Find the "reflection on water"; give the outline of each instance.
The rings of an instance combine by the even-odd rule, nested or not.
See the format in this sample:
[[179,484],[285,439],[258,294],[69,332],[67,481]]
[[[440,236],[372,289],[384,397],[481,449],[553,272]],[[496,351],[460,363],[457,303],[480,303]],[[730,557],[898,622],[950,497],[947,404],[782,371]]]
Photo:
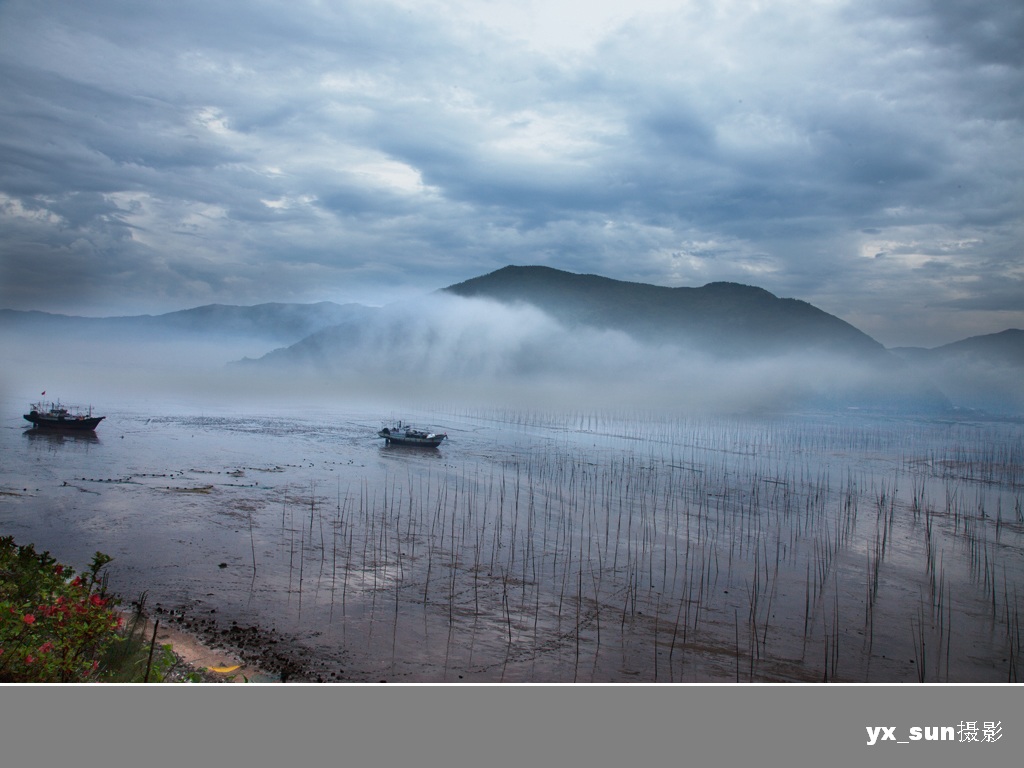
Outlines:
[[442,458],[442,452],[438,447],[401,445],[392,443],[385,443],[379,448],[381,456],[401,456],[420,457],[438,459]]
[[147,590],[151,604],[182,612],[216,633],[256,625],[281,634],[283,644],[302,651],[314,679],[421,681],[921,681],[1004,682],[1020,680],[1020,604],[1024,597],[1024,447],[1021,424],[923,421],[827,414],[775,419],[703,419],[661,414],[441,408],[407,415],[444,426],[451,439],[437,449],[380,444],[378,412],[354,408],[310,416],[269,407],[256,412],[162,412],[158,419],[139,409],[109,414],[103,437],[16,430],[11,419],[1,428],[0,532],[37,545],[80,569],[97,549],[112,555],[111,586],[129,598]]
[[83,445],[98,444],[100,440],[96,432],[80,431],[66,431],[33,427],[24,430],[23,433],[30,441],[57,446],[70,444]]

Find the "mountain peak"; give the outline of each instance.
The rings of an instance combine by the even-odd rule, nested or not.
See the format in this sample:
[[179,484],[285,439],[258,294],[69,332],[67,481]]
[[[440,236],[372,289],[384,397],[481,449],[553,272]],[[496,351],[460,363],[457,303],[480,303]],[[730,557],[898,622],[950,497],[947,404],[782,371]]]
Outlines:
[[445,288],[446,292],[466,297],[488,298],[505,303],[528,303],[536,306],[570,325],[586,325],[622,331],[647,341],[672,342],[702,348],[723,357],[775,354],[782,351],[814,348],[874,355],[886,354],[882,345],[847,323],[803,301],[782,299],[759,287],[724,281],[710,283],[702,287],[668,287],[620,280],[589,274],[578,274],[542,266],[510,266]]

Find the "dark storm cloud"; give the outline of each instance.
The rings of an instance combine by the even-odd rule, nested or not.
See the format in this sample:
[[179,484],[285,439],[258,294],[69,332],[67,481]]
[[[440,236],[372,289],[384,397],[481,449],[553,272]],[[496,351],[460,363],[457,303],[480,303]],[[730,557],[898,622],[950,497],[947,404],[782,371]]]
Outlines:
[[976,61],[1018,67],[1024,64],[1024,50],[1019,43],[1024,37],[1024,8],[1018,3],[978,3],[961,0],[917,0],[892,10],[893,14],[915,17],[922,21],[940,44],[953,48]]
[[[0,6],[0,306],[109,314],[226,302],[339,300],[378,303],[454,283],[510,263],[533,263],[671,286],[733,279],[813,302],[888,343],[941,343],[961,336],[953,306],[972,306],[971,330],[982,324],[988,286],[1020,280],[1022,220],[1022,13],[1018,3],[878,3],[612,2],[589,6],[583,19],[570,0],[539,4],[466,0],[319,3],[243,2],[140,4],[115,1],[33,3],[22,0]],[[994,295],[990,331],[1014,324]],[[955,281],[933,278],[939,264]]]

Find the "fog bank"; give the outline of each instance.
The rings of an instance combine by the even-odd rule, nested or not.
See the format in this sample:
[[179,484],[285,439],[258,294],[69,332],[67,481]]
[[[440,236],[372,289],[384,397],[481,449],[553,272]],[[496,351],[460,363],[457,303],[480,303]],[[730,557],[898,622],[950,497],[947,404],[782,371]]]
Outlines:
[[489,300],[439,294],[406,304],[386,307],[367,317],[321,331],[298,344],[234,366],[255,376],[296,377],[311,381],[332,382],[342,391],[410,396],[451,397],[522,404],[662,407],[689,411],[740,412],[826,406],[931,407],[942,406],[942,398],[914,377],[913,372],[894,359],[891,366],[873,366],[841,355],[795,348],[782,354],[740,357],[697,350],[687,338],[674,343],[645,341],[619,331],[583,326],[568,327],[533,306],[500,304]]
[[795,348],[767,355],[715,354],[683,337],[674,342],[643,340],[620,331],[579,325],[570,327],[531,305],[506,305],[484,299],[435,294],[411,302],[351,312],[347,319],[283,348],[265,334],[228,332],[213,326],[204,331],[173,334],[166,329],[126,329],[116,333],[54,333],[29,329],[0,331],[7,362],[0,383],[3,393],[28,401],[43,392],[68,402],[101,404],[127,398],[135,402],[170,400],[203,404],[269,401],[278,406],[377,402],[399,408],[408,403],[491,404],[530,407],[637,407],[713,413],[742,413],[809,408],[943,408],[949,404],[899,359],[882,366],[827,351]]

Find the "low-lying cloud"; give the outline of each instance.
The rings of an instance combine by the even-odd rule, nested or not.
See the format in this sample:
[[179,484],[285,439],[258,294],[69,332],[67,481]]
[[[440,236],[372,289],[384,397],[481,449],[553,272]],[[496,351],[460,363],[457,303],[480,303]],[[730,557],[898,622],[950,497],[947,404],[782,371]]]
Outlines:
[[586,326],[568,327],[532,305],[505,305],[484,299],[436,295],[424,299],[377,310],[363,319],[327,329],[300,343],[238,366],[256,375],[300,377],[333,382],[339,389],[354,392],[506,402],[519,405],[652,407],[721,412],[743,412],[833,404],[908,404],[911,397],[926,396],[925,389],[910,376],[871,368],[840,356],[795,352],[767,357],[728,358],[701,351],[681,340],[679,344],[645,342],[622,332]]
[[212,323],[191,324],[174,331],[158,318],[110,327],[69,320],[58,333],[52,323],[0,329],[6,364],[0,375],[0,396],[26,402],[44,391],[67,400],[101,403],[149,401],[157,410],[167,401],[210,407],[246,403],[300,408],[320,404],[372,403],[389,407],[472,404],[545,409],[584,408],[640,408],[692,413],[733,414],[858,407],[916,411],[958,407],[1006,414],[1024,412],[1019,390],[1020,365],[977,360],[966,366],[939,360],[904,360],[881,351],[877,363],[831,351],[783,350],[761,355],[712,349],[680,337],[671,342],[647,340],[616,330],[567,325],[535,307],[439,293],[378,308],[351,306],[342,315],[348,319],[286,346],[259,327],[246,332],[236,324],[228,332]]

